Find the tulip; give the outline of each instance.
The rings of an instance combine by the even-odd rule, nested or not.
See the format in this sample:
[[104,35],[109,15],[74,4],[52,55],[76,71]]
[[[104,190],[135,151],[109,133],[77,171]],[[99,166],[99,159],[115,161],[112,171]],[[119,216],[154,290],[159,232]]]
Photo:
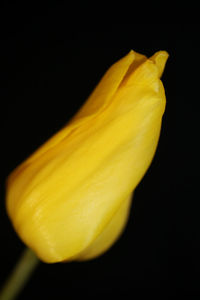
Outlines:
[[115,242],[122,232],[126,224],[131,206],[131,201],[133,192],[147,170],[154,156],[160,135],[161,124],[166,102],[164,88],[160,80],[168,55],[165,51],[159,51],[149,58],[131,50],[127,55],[110,67],[83,106],[67,125],[45,143],[11,173],[7,180],[6,206],[9,217],[16,231],[24,243],[35,252],[42,261],[50,263],[74,260],[85,260],[94,258],[103,253]]

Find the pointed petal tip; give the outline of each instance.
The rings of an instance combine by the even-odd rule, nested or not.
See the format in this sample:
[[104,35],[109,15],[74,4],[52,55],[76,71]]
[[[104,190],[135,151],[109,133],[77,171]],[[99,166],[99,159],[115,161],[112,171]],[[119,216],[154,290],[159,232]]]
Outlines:
[[129,54],[134,54],[134,50],[132,48],[129,52]]
[[126,56],[131,57],[133,60],[135,57],[135,51],[131,49],[127,54]]
[[161,77],[165,67],[165,65],[169,56],[168,52],[163,50],[156,52],[150,59],[154,62],[158,69],[158,76]]

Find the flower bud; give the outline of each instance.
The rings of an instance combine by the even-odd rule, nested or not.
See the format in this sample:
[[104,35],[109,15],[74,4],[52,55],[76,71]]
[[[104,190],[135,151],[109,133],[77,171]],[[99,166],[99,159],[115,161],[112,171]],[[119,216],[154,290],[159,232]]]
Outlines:
[[165,92],[160,77],[163,71],[168,55],[165,51],[159,51],[148,59],[144,56],[131,50],[127,55],[110,67],[86,102],[69,123],[37,150],[11,173],[7,181],[6,205],[8,214],[15,229],[24,243],[32,249],[42,261],[50,263],[73,260],[82,260],[94,258],[106,251],[120,235],[127,221],[131,203],[132,193],[144,175],[152,160],[156,149],[160,133],[162,117],[165,109]]

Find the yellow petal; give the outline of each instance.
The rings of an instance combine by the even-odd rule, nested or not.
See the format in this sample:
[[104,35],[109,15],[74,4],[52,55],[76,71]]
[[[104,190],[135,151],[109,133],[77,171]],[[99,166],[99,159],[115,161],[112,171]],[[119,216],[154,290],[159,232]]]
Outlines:
[[54,262],[94,257],[109,247],[118,236],[126,220],[129,202],[127,198],[133,191],[144,175],[152,160],[159,139],[162,117],[165,107],[165,92],[159,77],[162,71],[167,56],[160,52],[149,59],[132,51],[130,53],[110,68],[83,107],[65,128],[53,137],[13,172],[8,179],[7,186],[7,210],[15,229],[26,244],[33,249],[44,262]]
[[130,51],[128,55],[127,55],[110,67],[101,80],[91,95],[82,107],[78,113],[74,116],[73,121],[57,133],[51,138],[30,157],[27,161],[31,161],[41,155],[46,153],[50,149],[55,146],[65,138],[73,131],[77,129],[81,125],[83,121],[85,122],[87,116],[93,117],[98,111],[102,111],[107,104],[115,93],[119,85],[133,61],[135,56],[133,51]]
[[85,260],[92,259],[102,254],[109,249],[118,238],[123,231],[124,228],[127,222],[131,204],[132,197],[132,193],[124,200],[122,202],[120,206],[103,230],[99,235],[88,248],[87,248],[76,257],[72,258],[74,259],[79,260]]
[[155,53],[151,58],[152,61],[154,61],[158,69],[158,76],[161,77],[165,67],[165,65],[169,55],[168,54],[166,51],[159,51]]

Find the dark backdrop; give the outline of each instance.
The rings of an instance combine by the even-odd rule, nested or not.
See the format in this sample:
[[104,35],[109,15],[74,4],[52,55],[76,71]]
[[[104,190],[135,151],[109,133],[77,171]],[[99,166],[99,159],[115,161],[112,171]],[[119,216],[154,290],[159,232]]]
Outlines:
[[4,204],[4,184],[6,176],[21,162],[49,137],[63,126],[82,104],[110,65],[133,49],[148,56],[159,50],[167,50],[170,56],[162,79],[166,90],[167,102],[160,139],[156,155],[150,168],[136,190],[129,221],[124,233],[117,243],[104,255],[90,262],[47,265],[42,262],[18,299],[49,298],[47,299],[70,299],[81,292],[83,296],[130,294],[134,295],[139,291],[160,291],[162,295],[170,294],[175,289],[177,293],[186,292],[190,295],[199,294],[200,266],[199,256],[200,242],[199,194],[197,190],[198,125],[199,97],[199,61],[198,24],[116,24],[106,27],[86,27],[83,23],[73,25],[66,21],[66,7],[60,5],[24,15],[16,12],[16,6],[4,8],[1,41],[1,45],[3,65],[1,69],[3,73],[1,109],[1,149],[3,153],[1,157],[1,180],[0,225],[1,254],[0,283],[2,284],[20,255],[24,246],[16,235],[6,215]]

